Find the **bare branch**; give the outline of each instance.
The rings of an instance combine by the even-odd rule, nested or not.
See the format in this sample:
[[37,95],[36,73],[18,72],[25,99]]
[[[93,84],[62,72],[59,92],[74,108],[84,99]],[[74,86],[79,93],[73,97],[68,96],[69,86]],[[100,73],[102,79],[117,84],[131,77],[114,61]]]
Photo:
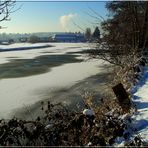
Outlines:
[[85,31],[85,30],[73,21],[72,22],[73,24],[80,29],[80,30]]
[[15,12],[13,10],[13,9],[15,5],[15,1],[9,0],[3,0],[5,1],[0,1],[0,22],[5,21],[11,20],[10,19],[10,17],[9,17],[11,13]]

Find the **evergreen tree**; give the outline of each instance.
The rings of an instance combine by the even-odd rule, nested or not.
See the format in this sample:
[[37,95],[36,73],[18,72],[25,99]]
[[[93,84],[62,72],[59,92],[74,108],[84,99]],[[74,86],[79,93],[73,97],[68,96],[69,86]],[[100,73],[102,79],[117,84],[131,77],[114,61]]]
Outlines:
[[85,38],[88,40],[92,39],[91,38],[91,29],[90,28],[86,28],[85,34]]
[[100,39],[100,31],[98,27],[96,27],[93,34],[93,38],[98,39]]

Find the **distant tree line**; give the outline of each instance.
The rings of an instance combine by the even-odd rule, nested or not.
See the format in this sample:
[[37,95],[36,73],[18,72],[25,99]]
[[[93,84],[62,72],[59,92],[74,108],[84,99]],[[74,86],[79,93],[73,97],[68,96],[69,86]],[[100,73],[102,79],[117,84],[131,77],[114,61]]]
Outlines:
[[33,35],[29,37],[28,42],[33,43],[35,43],[40,42],[40,38],[37,36]]

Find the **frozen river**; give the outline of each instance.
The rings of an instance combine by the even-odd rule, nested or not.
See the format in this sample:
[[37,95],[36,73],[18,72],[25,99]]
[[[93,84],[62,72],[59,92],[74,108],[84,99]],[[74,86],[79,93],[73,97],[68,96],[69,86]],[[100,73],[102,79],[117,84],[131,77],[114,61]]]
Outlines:
[[86,60],[86,57],[79,52],[80,51],[85,50],[91,48],[87,44],[79,43],[51,43],[35,44],[33,45],[25,43],[27,44],[15,44],[7,46],[0,46],[1,49],[20,48],[24,47],[26,48],[32,46],[39,46],[52,45],[52,47],[40,48],[29,50],[10,51],[4,52],[0,52],[0,118],[9,118],[15,110],[28,106],[32,105],[37,102],[52,97],[53,93],[54,92],[61,89],[68,88],[89,77],[95,75],[101,71],[104,63],[100,60]]

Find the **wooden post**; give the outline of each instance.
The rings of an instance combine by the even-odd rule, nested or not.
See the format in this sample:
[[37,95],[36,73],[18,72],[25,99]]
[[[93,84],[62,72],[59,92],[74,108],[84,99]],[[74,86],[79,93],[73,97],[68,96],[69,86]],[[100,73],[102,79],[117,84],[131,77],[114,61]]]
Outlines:
[[119,104],[125,112],[125,110],[128,111],[130,109],[131,105],[130,99],[126,91],[121,83],[118,84],[112,88],[119,102]]

